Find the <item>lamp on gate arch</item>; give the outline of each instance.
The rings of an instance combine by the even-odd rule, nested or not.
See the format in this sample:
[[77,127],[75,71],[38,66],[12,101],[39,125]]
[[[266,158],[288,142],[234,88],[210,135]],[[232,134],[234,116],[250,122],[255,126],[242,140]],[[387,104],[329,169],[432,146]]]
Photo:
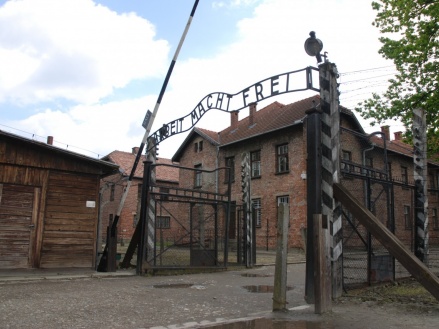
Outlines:
[[310,37],[305,41],[304,47],[306,52],[309,56],[315,56],[317,60],[318,63],[322,62],[322,58],[320,53],[323,48],[323,44],[321,40],[317,38],[314,31],[309,32]]

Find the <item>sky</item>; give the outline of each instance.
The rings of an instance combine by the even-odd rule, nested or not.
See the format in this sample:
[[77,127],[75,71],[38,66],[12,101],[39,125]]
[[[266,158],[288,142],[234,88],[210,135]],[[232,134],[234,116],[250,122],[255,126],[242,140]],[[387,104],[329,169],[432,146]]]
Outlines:
[[[130,152],[133,147],[139,146],[145,133],[142,123],[147,111],[153,111],[157,104],[159,94],[194,5],[194,0],[0,0],[0,126],[1,130],[43,142],[53,135],[55,146],[98,159],[115,150]],[[375,14],[368,0],[200,0],[154,119],[151,133],[169,122],[190,114],[205,96],[213,92],[236,93],[257,82],[276,75],[317,65],[317,60],[304,52],[304,43],[312,30],[321,41],[329,61],[336,64],[339,74],[340,104],[353,110],[359,102],[384,89],[388,80],[395,72],[393,65],[378,53],[380,46],[378,29],[372,25]],[[230,113],[211,109],[197,123],[198,127],[216,131],[224,130],[230,123]],[[180,133],[165,140],[159,144],[159,157],[172,158],[188,133]],[[314,95],[314,91],[300,91],[269,98],[257,103],[258,110],[275,101],[286,104]],[[367,133],[379,130],[378,126],[372,127],[357,114]],[[403,130],[403,126],[396,122],[389,122],[391,133]],[[304,75],[297,75],[294,79],[298,85],[304,84]],[[239,120],[248,115],[248,109],[239,112]]]

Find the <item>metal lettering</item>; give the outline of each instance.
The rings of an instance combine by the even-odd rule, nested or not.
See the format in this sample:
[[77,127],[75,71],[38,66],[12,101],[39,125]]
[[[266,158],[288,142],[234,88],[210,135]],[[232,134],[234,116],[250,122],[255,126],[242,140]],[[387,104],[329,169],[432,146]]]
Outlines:
[[[220,92],[210,93],[201,100],[190,113],[185,116],[170,122],[164,126],[168,127],[165,130],[163,127],[151,135],[157,143],[167,138],[176,134],[188,131],[198,122],[205,113],[211,109],[216,109],[227,112],[238,111],[246,107],[253,102],[258,102],[277,95],[286,93],[311,89],[316,91],[320,90],[312,85],[312,72],[318,72],[318,68],[309,67],[304,69],[289,72],[267,78],[256,83],[246,88],[235,94],[231,94]],[[304,72],[306,82],[305,87],[301,88],[290,86],[290,75]]]
[[249,92],[249,88],[246,88],[248,89],[244,89],[242,92],[243,96],[244,107],[246,107],[247,106],[246,99],[247,98],[249,97],[248,92]]
[[263,87],[261,83],[257,83],[256,85],[255,83],[255,87],[256,97],[257,101],[263,100],[264,98],[263,93],[262,95]]
[[224,95],[223,93],[219,93],[217,99],[216,108],[222,108],[222,103]]
[[201,118],[204,114],[206,111],[203,106],[201,102],[200,102],[197,107],[199,111],[199,117]]
[[272,95],[277,95],[279,92],[279,90],[274,90],[274,87],[279,85],[279,76],[275,76],[271,78],[271,95],[274,96]]
[[212,94],[209,94],[207,97],[207,106],[210,110],[213,106],[213,103],[212,102],[208,102],[212,99]]
[[198,123],[199,118],[197,113],[195,108],[191,113],[192,125],[193,127],[197,121]]

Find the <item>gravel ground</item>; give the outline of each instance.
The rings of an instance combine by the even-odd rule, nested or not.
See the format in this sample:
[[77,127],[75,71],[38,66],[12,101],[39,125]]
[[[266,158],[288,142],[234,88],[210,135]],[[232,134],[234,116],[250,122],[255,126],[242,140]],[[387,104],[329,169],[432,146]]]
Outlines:
[[[188,328],[205,327],[228,328],[359,328],[421,328],[426,329],[439,327],[439,304],[415,282],[410,280],[400,285],[390,285],[351,291],[334,303],[332,311],[322,316],[315,315],[312,307],[304,302],[305,263],[288,265],[288,287],[287,297],[289,312],[271,313],[272,293],[268,292],[273,284],[274,266],[265,266],[249,269],[200,274],[145,277],[134,276],[69,278],[63,275],[57,279],[13,281],[0,281],[0,328],[129,328]],[[243,319],[243,325],[236,324],[237,319]]]

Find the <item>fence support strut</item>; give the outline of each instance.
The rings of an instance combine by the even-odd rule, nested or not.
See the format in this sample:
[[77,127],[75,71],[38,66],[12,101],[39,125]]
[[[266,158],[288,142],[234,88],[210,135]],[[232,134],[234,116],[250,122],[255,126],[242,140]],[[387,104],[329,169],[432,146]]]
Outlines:
[[344,187],[336,182],[333,186],[334,197],[344,205],[360,222],[407,270],[411,275],[439,301],[439,278],[424,265],[416,256],[412,254],[398,238],[368,210]]

